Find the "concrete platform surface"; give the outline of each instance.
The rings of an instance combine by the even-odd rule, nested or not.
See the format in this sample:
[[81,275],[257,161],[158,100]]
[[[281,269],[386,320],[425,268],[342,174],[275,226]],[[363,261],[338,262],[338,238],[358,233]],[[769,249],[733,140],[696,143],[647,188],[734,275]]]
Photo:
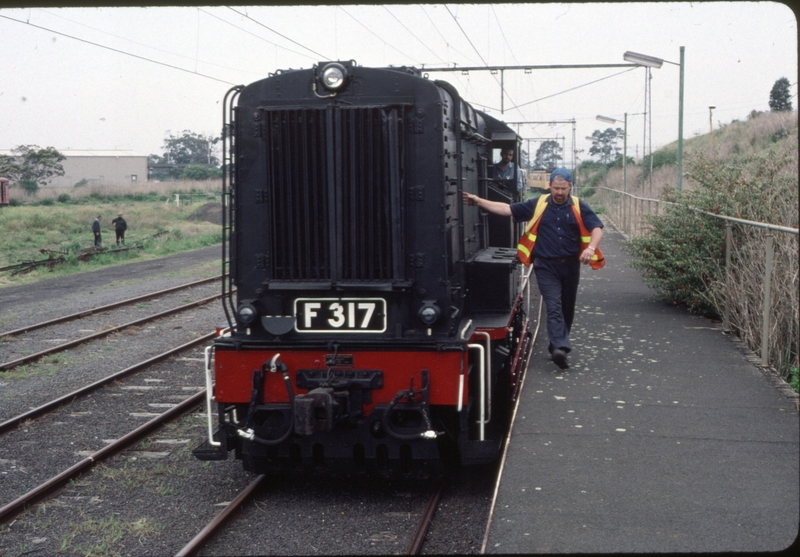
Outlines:
[[600,272],[583,269],[569,359],[571,368],[562,372],[548,359],[546,330],[540,332],[525,382],[486,544],[486,553],[777,552],[791,546],[798,537],[800,509],[800,430],[796,402],[770,382],[767,371],[759,369],[740,346],[715,323],[655,299],[636,271],[625,264],[629,257],[620,250],[622,237],[608,226],[602,245],[608,263]]

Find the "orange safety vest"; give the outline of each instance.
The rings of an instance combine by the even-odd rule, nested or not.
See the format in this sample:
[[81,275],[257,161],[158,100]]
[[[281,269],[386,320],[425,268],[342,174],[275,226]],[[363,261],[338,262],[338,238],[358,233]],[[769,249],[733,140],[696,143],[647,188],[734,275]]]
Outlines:
[[[540,197],[535,208],[533,216],[526,226],[526,229],[519,241],[518,247],[518,259],[526,266],[530,265],[535,244],[538,232],[538,226],[547,204],[550,194],[547,194]],[[579,227],[581,242],[581,253],[588,247],[591,239],[590,233],[586,228],[581,217],[580,212],[579,200],[576,196],[571,196],[573,201],[572,209]],[[598,246],[595,250],[590,263],[591,268],[595,270],[602,268],[604,265],[604,257]]]

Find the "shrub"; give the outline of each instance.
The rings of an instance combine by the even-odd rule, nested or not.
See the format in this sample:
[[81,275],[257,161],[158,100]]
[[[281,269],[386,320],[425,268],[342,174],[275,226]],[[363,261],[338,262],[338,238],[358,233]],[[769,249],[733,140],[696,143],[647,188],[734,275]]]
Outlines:
[[[657,291],[657,298],[689,308],[691,311],[718,318],[717,311],[705,295],[706,285],[717,277],[720,262],[724,260],[724,224],[716,219],[701,214],[684,206],[673,206],[669,205],[664,214],[647,216],[650,227],[649,234],[635,237],[622,246],[633,256],[631,265],[642,273],[643,280]],[[678,202],[705,207],[704,198],[691,192],[680,195],[668,196],[668,201]]]
[[20,180],[19,187],[25,191],[26,195],[32,196],[36,195],[40,188],[38,183],[34,180]]
[[55,204],[55,201],[51,198],[45,198],[40,201],[40,205],[45,206],[51,206]]
[[71,199],[71,198],[68,194],[64,193],[65,194],[61,194],[57,197],[57,201],[60,203],[68,203]]
[[650,176],[651,160],[652,157],[652,171],[664,166],[677,164],[677,150],[665,149],[661,149],[648,156],[643,158],[642,165],[644,172],[644,177],[646,178]]
[[800,368],[793,366],[789,368],[789,383],[792,388],[795,392],[800,392]]
[[207,180],[221,177],[221,169],[214,167],[199,165],[187,165],[184,169],[180,176],[181,179],[186,180]]

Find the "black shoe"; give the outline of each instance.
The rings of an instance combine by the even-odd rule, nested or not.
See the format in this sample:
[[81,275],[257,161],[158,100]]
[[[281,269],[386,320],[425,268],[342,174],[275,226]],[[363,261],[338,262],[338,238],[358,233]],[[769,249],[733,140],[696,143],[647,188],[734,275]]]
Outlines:
[[552,353],[552,360],[560,369],[564,370],[569,368],[566,354],[563,350],[559,349],[555,349]]

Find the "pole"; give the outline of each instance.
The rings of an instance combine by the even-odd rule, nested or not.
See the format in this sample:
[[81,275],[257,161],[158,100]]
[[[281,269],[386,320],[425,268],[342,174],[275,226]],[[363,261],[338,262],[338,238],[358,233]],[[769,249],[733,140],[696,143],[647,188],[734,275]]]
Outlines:
[[626,112],[624,115],[624,127],[623,150],[623,191],[627,193],[627,118],[628,114]]
[[766,255],[763,302],[762,319],[761,344],[761,363],[763,367],[769,367],[769,361],[770,314],[771,304],[771,282],[773,259],[773,234],[769,232],[766,236]]
[[504,112],[504,70],[500,68],[501,82],[501,114],[505,113]]
[[723,330],[727,331],[731,331],[730,314],[730,307],[732,302],[731,283],[731,271],[732,249],[732,222],[725,220],[725,278],[725,303],[723,315]]
[[709,106],[709,124],[710,142],[713,143],[713,110],[716,106]]
[[683,133],[684,99],[684,69],[685,47],[681,45],[680,50],[680,74],[679,97],[679,112],[678,135],[677,169],[677,188],[680,192],[682,188],[682,179],[683,171],[682,167],[683,149]]
[[[627,193],[627,115],[627,111],[624,115],[624,126],[623,149],[623,192]],[[628,234],[632,235],[630,230],[628,230],[628,220],[629,212],[627,208],[629,201],[626,194],[623,198],[623,220],[625,229]]]

